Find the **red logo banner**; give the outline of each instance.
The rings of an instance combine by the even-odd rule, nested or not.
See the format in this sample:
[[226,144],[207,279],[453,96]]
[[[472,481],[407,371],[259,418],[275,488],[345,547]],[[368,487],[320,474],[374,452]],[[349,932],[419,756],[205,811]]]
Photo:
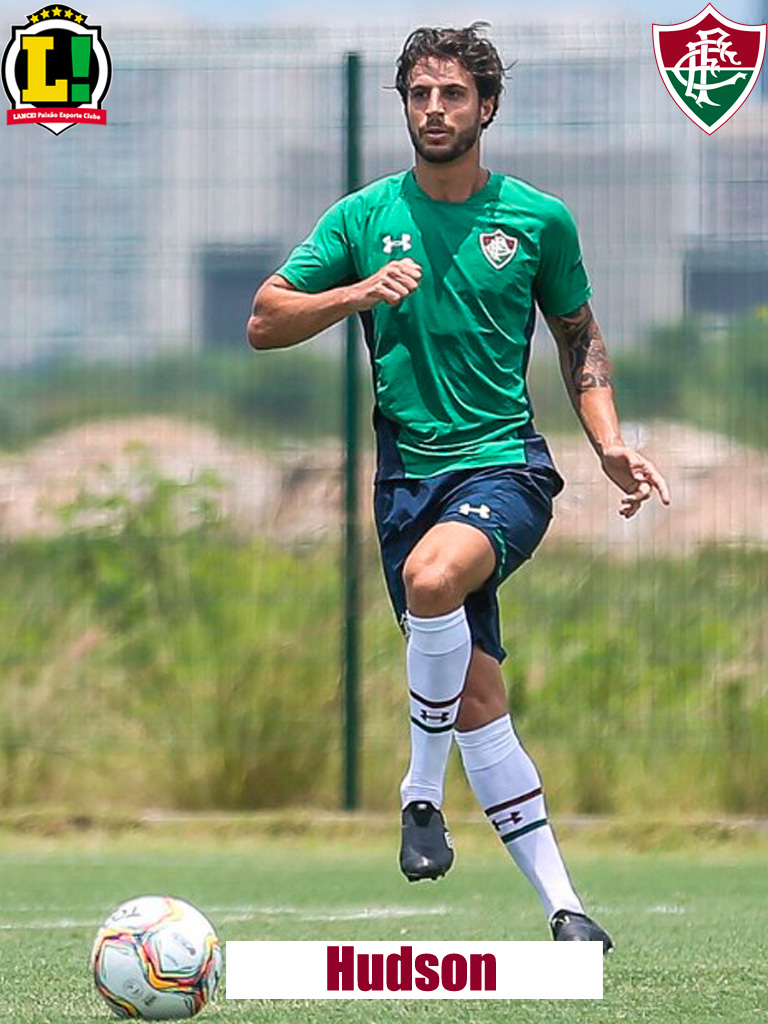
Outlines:
[[8,109],[7,114],[7,125],[41,122],[62,123],[66,122],[107,125],[107,111],[102,109],[79,108],[73,108]]

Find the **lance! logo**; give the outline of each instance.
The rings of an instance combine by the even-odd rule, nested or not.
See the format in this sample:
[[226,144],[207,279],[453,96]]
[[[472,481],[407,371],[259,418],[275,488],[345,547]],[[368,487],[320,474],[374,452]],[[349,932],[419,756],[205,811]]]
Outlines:
[[12,105],[7,114],[7,125],[38,123],[56,135],[75,124],[106,124],[106,111],[101,105],[111,82],[111,63],[109,54],[102,40],[100,27],[86,24],[88,17],[65,5],[46,7],[29,16],[27,25],[13,27],[11,39],[4,54],[2,66],[3,85]]
[[731,117],[745,101],[756,83],[763,61],[766,42],[766,25],[744,25],[730,21],[709,4],[697,16],[684,23],[670,26],[653,25],[653,40],[655,57],[664,85],[674,101],[691,120],[710,135]]

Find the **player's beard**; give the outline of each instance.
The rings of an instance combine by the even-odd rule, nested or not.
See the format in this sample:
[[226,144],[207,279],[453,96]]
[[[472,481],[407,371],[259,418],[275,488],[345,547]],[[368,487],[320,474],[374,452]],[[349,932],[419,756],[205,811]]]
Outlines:
[[482,128],[482,120],[478,117],[475,123],[456,135],[451,146],[436,148],[428,147],[420,138],[417,132],[408,121],[408,128],[412,143],[416,151],[426,162],[438,164],[449,163],[461,157],[473,147],[479,138]]

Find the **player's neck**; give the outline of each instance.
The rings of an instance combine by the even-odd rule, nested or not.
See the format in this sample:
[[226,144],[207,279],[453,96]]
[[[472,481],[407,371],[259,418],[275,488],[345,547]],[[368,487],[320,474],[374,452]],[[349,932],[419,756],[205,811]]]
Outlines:
[[439,201],[460,203],[465,201],[485,186],[489,180],[490,172],[479,165],[479,153],[475,148],[448,164],[431,163],[424,160],[417,152],[414,173],[419,186],[430,198]]

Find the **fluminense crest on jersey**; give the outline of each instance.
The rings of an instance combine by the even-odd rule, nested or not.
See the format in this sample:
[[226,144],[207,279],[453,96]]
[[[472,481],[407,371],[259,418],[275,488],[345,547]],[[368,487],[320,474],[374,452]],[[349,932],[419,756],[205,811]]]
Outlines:
[[511,261],[517,251],[518,241],[516,237],[508,235],[498,228],[495,232],[481,233],[479,239],[482,252],[494,268],[501,269]]
[[653,43],[656,62],[664,84],[671,97],[685,115],[710,136],[742,106],[755,85],[763,63],[766,41],[766,25],[745,25],[730,21],[709,4],[697,15],[686,22],[669,26],[653,24]]
[[10,41],[3,57],[2,69],[3,85],[13,107],[7,111],[7,125],[36,123],[58,135],[76,123],[106,125],[106,110],[101,106],[111,81],[111,60],[101,36],[101,27],[87,24],[87,16],[64,4],[44,7],[27,16],[27,24],[13,27]]

